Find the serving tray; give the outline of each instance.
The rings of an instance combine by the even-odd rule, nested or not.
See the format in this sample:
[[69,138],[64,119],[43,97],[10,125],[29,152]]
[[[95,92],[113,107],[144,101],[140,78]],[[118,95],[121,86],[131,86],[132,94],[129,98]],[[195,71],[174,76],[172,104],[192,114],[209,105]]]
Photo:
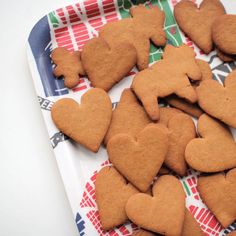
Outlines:
[[[152,0],[148,1],[138,0],[84,0],[69,6],[63,7],[51,12],[39,20],[33,28],[29,36],[27,50],[28,56],[28,60],[38,99],[58,166],[73,213],[76,225],[80,236],[86,235],[93,236],[99,235],[110,236],[131,235],[133,231],[137,229],[136,225],[128,223],[111,231],[106,232],[101,229],[101,225],[95,200],[95,194],[94,183],[97,173],[103,166],[110,165],[106,151],[102,146],[97,154],[92,153],[81,146],[75,143],[58,130],[53,123],[51,119],[50,110],[53,103],[57,100],[63,97],[72,97],[79,101],[82,94],[90,88],[90,83],[86,77],[82,77],[78,86],[71,90],[67,89],[64,85],[64,81],[56,79],[53,75],[53,66],[50,57],[51,51],[57,47],[64,47],[71,51],[76,50],[81,50],[86,41],[97,35],[99,30],[104,24],[124,18],[129,17],[129,8],[135,5],[142,3],[148,6],[157,5],[166,13],[165,28],[168,39],[168,43],[173,45],[178,46],[184,42],[195,50],[197,57],[208,61],[212,69],[214,75],[214,79],[222,83],[229,72],[236,68],[235,63],[224,63],[217,58],[215,50],[207,56],[202,53],[186,36],[182,34],[177,25],[173,16],[173,7],[179,0]],[[203,203],[200,198],[196,188],[198,172],[190,169],[186,177],[180,178],[187,196],[186,201],[187,207],[198,221],[206,235],[225,235],[229,232],[236,229],[236,222],[226,229],[222,227],[213,215]],[[129,87],[137,70],[134,68],[128,76],[111,89],[109,93],[114,108],[118,102],[123,89]],[[160,59],[162,52],[162,48],[157,48],[151,44],[150,55],[150,64]],[[225,7],[234,13],[236,12],[236,5],[230,5],[230,1],[222,0]]]

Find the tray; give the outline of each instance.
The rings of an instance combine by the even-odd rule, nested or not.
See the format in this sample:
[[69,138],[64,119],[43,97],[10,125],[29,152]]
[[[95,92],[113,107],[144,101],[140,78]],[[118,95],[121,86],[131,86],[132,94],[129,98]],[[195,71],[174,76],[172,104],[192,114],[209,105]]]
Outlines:
[[[82,94],[90,88],[90,84],[86,77],[80,78],[80,84],[75,88],[69,91],[64,85],[64,81],[55,79],[52,72],[52,63],[50,57],[51,50],[59,46],[67,48],[69,50],[81,50],[85,42],[89,39],[97,35],[100,28],[108,22],[116,21],[123,18],[129,17],[129,9],[132,5],[143,3],[146,5],[157,5],[164,10],[166,15],[165,28],[168,39],[168,43],[177,46],[183,42],[194,48],[198,58],[208,61],[213,71],[214,78],[221,83],[230,71],[236,68],[235,63],[230,63],[224,64],[218,58],[215,51],[206,57],[190,40],[181,33],[177,25],[173,16],[173,6],[179,1],[175,0],[152,0],[148,1],[136,0],[84,0],[69,6],[63,7],[51,12],[39,20],[33,28],[29,36],[27,49],[29,66],[31,70],[34,83],[39,102],[58,166],[73,213],[76,225],[80,236],[87,235],[91,236],[101,235],[108,236],[131,235],[133,231],[138,228],[133,224],[128,224],[107,232],[102,231],[95,199],[94,183],[97,171],[103,167],[110,164],[107,157],[106,151],[102,146],[97,154],[92,153],[81,146],[73,142],[56,128],[51,119],[50,110],[53,103],[62,97],[72,97],[79,101]],[[186,202],[188,208],[200,224],[206,235],[225,235],[229,232],[236,229],[236,223],[224,230],[216,219],[202,202],[196,189],[198,172],[190,169],[187,176],[181,179],[187,197]],[[112,88],[109,94],[115,107],[124,88],[130,87],[131,81],[137,70],[134,68],[125,79]],[[160,59],[162,52],[162,48],[157,48],[152,45],[150,52],[150,63]],[[230,1],[222,0],[223,4],[234,13],[236,12],[236,5],[230,5]]]

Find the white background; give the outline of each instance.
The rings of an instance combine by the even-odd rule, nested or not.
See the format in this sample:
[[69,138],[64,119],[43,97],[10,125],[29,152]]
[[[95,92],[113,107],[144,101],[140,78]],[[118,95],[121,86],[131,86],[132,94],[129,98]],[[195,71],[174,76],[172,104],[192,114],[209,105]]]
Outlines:
[[63,185],[52,150],[38,103],[27,62],[26,51],[26,42],[31,29],[38,20],[50,11],[77,1],[61,0],[14,0],[0,0],[0,82],[1,80],[0,89],[0,236],[73,236],[78,235],[69,203],[66,196]]
[[[26,46],[27,38],[31,29],[40,18],[49,12],[60,7],[76,2],[70,0],[0,0],[0,79],[1,83],[0,88],[0,236],[73,236],[78,235],[72,214],[64,189],[63,185],[52,150],[37,100],[27,62],[26,51]],[[227,0],[231,4],[236,5],[236,0]],[[226,11],[231,12],[229,6]]]

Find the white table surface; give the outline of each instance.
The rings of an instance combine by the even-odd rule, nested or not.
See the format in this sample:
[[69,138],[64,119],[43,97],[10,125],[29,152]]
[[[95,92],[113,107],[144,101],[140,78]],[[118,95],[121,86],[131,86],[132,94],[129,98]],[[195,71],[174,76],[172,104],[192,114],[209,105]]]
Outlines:
[[70,207],[50,144],[37,99],[27,62],[26,51],[26,44],[29,32],[36,22],[43,16],[50,11],[69,4],[76,1],[62,0],[0,0],[0,11],[0,46],[1,51],[0,62],[1,79],[0,112],[0,220],[0,236],[73,236],[78,235]]
[[[73,0],[1,0],[0,15],[0,49],[1,54],[0,59],[1,82],[0,117],[0,207],[0,236],[73,236],[78,235],[70,207],[64,189],[42,117],[27,62],[26,51],[26,43],[29,32],[35,23],[43,16],[50,11],[74,2]],[[236,4],[235,0],[230,0],[231,4]],[[230,8],[226,10],[230,13]]]

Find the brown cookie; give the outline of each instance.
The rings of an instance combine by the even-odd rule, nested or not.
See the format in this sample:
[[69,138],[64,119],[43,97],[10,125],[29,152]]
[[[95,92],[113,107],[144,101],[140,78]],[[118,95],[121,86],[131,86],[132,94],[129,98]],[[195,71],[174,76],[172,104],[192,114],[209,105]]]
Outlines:
[[202,83],[201,82],[201,81],[208,80],[209,80],[213,79],[213,75],[210,65],[208,64],[209,63],[201,59],[196,59],[197,65],[199,66],[201,73],[202,77],[201,75],[201,80],[196,82]]
[[[203,112],[201,108],[199,107],[197,103],[192,104],[187,101],[184,99],[177,97],[179,96],[173,95],[169,95],[171,96],[166,97],[166,101],[172,106],[179,109],[192,116],[198,118]],[[202,75],[201,80],[196,82],[197,83],[192,84],[194,88],[198,86],[203,80],[209,80],[213,78],[213,75],[211,69],[209,65],[206,61],[200,59],[196,59],[196,61],[201,71]]]
[[166,42],[166,37],[165,33],[163,29],[165,18],[164,12],[160,10],[157,6],[153,6],[149,8],[147,8],[141,4],[130,9],[130,13],[133,18],[128,18],[115,22],[109,23],[102,27],[99,33],[99,37],[103,38],[111,47],[115,47],[118,45],[126,44],[130,44],[134,46],[136,50],[137,54],[137,65],[140,70],[142,70],[148,67],[149,59],[150,44],[150,40],[157,46],[164,46]]
[[225,228],[235,221],[236,217],[236,169],[231,169],[226,175],[222,173],[209,176],[205,177],[199,177],[198,182],[197,188],[203,201],[216,217],[219,221]]
[[84,68],[87,74],[89,79],[94,87],[102,88],[106,91],[110,90],[113,85],[117,83],[124,78],[131,69],[132,69],[136,62],[136,51],[133,45],[126,43],[120,44],[110,48],[108,44],[101,38],[94,38],[88,41],[87,41],[83,48],[81,56]]
[[233,231],[228,234],[226,235],[229,236],[236,236],[236,231]]
[[107,93],[101,89],[91,89],[84,94],[81,98],[81,104],[79,104],[74,100],[70,98],[65,98],[61,99],[54,103],[51,110],[51,115],[54,122],[58,129],[75,141],[81,144],[92,151],[97,152],[106,133],[110,123],[112,112],[112,107],[110,99]]
[[132,236],[154,236],[157,235],[149,231],[141,229],[139,229],[139,230],[133,233]]
[[166,166],[173,170],[178,174],[182,176],[186,174],[187,166],[184,155],[185,149],[189,141],[195,138],[196,134],[195,127],[191,117],[183,113],[177,109],[168,107],[160,107],[160,118],[157,124],[160,126],[160,124],[165,125],[168,129],[169,146],[167,154],[165,158],[165,162]]
[[195,58],[195,54],[193,50],[189,47],[183,44],[182,46],[176,47],[169,45],[166,46],[163,55],[163,59],[157,62],[149,68],[137,73],[133,81],[132,86],[134,91],[141,101],[146,111],[152,120],[159,120],[159,111],[158,107],[157,102],[158,97],[165,97],[173,93],[181,97],[186,99],[192,103],[197,102],[197,96],[195,91],[192,87],[190,83],[189,78],[193,80],[201,80],[201,72],[196,62]]
[[130,135],[134,137],[148,124],[151,122],[144,109],[137,100],[136,96],[133,93],[130,89],[125,89],[122,93],[120,100],[117,106],[113,112],[111,122],[107,133],[104,140],[105,145],[111,138],[117,134],[121,133],[125,133]]
[[215,20],[213,25],[212,28],[212,36],[213,40],[216,45],[223,53],[230,54],[236,54],[236,45],[235,41],[236,31],[236,15],[230,15],[226,14],[219,17]]
[[103,167],[99,172],[96,177],[95,186],[95,192],[96,200],[99,212],[100,219],[103,229],[106,230],[112,229],[113,227],[118,226],[124,223],[128,220],[125,210],[125,206],[127,201],[130,197],[139,192],[134,187],[123,178],[123,176],[118,173],[114,167]]
[[159,107],[160,113],[160,117],[157,123],[155,124],[162,124],[166,126],[166,128],[168,124],[170,119],[174,116],[178,114],[182,114],[183,113],[179,110],[175,108],[167,107]]
[[201,82],[200,86],[196,89],[198,97],[198,102],[201,108],[210,115],[214,117],[235,128],[236,128],[236,95],[235,91],[236,87],[236,70],[230,73],[226,78],[224,82],[224,87],[215,80],[206,80]]
[[157,174],[163,163],[168,149],[168,138],[166,132],[162,128],[152,125],[148,125],[138,134],[136,139],[128,134],[118,134],[111,139],[110,140],[107,145],[107,148],[109,159],[119,172],[129,180],[136,187],[143,192],[146,192],[151,184],[154,178]]
[[211,52],[213,48],[213,45],[211,31],[214,20],[226,13],[224,7],[219,0],[203,0],[198,8],[196,4],[189,0],[183,0],[175,5],[174,11],[174,15],[177,22],[182,31],[187,34],[194,43],[207,54]]
[[64,82],[66,87],[71,88],[75,87],[79,82],[79,75],[85,75],[85,72],[82,65],[80,57],[80,52],[76,51],[77,52],[70,52],[66,49],[61,47],[57,47],[59,48],[56,48],[52,51],[51,58],[53,62],[56,66],[53,72],[56,77],[59,77],[64,76]]
[[185,161],[185,149],[187,145],[190,141],[196,137],[196,132],[194,123],[191,117],[186,114],[177,114],[172,117],[169,121],[167,127],[169,130],[169,147],[164,161],[165,165],[174,171],[179,175],[184,176],[186,173],[187,169],[187,165]]
[[182,232],[181,236],[203,236],[205,235],[201,229],[200,225],[199,224],[188,210],[186,208],[185,212],[185,216],[183,226]]
[[232,55],[223,53],[223,52],[218,49],[217,50],[217,56],[224,62],[231,62],[235,60],[236,60],[236,55]]
[[236,145],[234,141],[233,137],[229,130],[220,122],[212,118],[206,114],[203,114],[198,121],[198,133],[201,137],[190,141],[186,148],[185,153],[185,158],[188,164],[193,168],[199,171],[206,172],[217,172],[225,170],[236,167]]
[[163,175],[170,174],[170,170],[164,166],[162,166],[159,171],[158,174],[159,175]]
[[179,109],[188,114],[194,117],[195,117],[199,118],[203,113],[202,109],[196,104],[197,103],[192,104],[183,99],[178,97],[179,96],[173,95],[169,95],[171,96],[166,97],[166,101],[172,106]]
[[177,236],[181,235],[184,220],[185,212],[185,194],[181,184],[179,180],[173,176],[167,175],[159,177],[153,187],[153,197],[143,193],[139,193],[132,196],[128,200],[125,208],[128,218],[133,222],[139,226],[145,229],[158,233],[166,235]]

